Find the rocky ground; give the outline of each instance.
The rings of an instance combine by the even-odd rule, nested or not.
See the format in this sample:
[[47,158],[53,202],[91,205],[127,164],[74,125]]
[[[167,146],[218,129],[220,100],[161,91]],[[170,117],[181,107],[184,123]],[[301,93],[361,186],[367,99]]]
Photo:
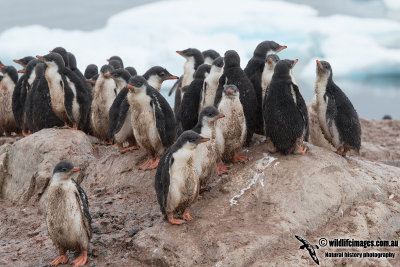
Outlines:
[[[228,175],[213,178],[210,191],[202,193],[202,198],[191,207],[194,220],[182,226],[174,226],[167,223],[160,213],[153,187],[155,171],[140,172],[137,167],[146,159],[143,151],[137,150],[120,155],[116,147],[96,144],[96,139],[89,137],[78,131],[47,129],[25,138],[0,138],[0,266],[46,266],[58,255],[47,233],[45,219],[46,191],[53,167],[58,161],[67,159],[83,169],[76,178],[88,195],[93,222],[93,235],[87,266],[311,266],[315,265],[306,250],[299,250],[300,243],[293,235],[299,235],[315,245],[321,237],[333,238],[400,240],[400,121],[377,121],[361,120],[363,134],[361,154],[344,158],[335,154],[328,144],[319,144],[317,128],[312,128],[313,136],[309,152],[303,156],[292,155],[288,156],[266,154],[262,136],[256,136],[252,147],[241,152],[250,158],[246,164],[232,165]],[[316,251],[321,266],[399,266],[400,254],[394,259],[375,259],[325,258],[325,252],[337,252],[342,250],[322,246]],[[350,249],[350,251],[377,251],[398,253],[398,248],[376,248],[372,249]],[[76,255],[70,253],[70,263]]]

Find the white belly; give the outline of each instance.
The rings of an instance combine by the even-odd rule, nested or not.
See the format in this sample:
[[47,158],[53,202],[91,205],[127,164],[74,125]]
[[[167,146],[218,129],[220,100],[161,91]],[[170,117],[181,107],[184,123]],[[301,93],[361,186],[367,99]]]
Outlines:
[[46,79],[48,83],[49,87],[51,101],[51,105],[55,113],[61,120],[65,121],[69,120],[65,109],[65,105],[64,100],[65,100],[64,89],[61,85],[62,78],[58,71],[53,68],[47,68],[46,71]]
[[74,83],[73,84],[67,76],[67,80],[68,84],[72,91],[74,95],[73,101],[72,104],[72,112],[75,122],[79,122],[80,120],[80,107],[77,101],[77,90]]
[[203,143],[199,144],[196,149],[195,156],[195,164],[196,170],[199,175],[200,183],[207,180],[211,176],[213,175],[216,169],[217,155],[217,149],[216,132],[211,132],[213,131],[209,128],[203,129],[200,135],[206,138],[210,138],[210,141]]
[[8,77],[4,77],[0,83],[0,136],[4,130],[8,132],[13,131],[17,129],[17,126],[13,115],[12,108],[12,97],[15,86],[11,79],[7,76]]
[[132,111],[128,110],[126,118],[123,125],[118,133],[115,134],[115,141],[119,144],[121,144],[127,140],[133,133],[131,121],[131,112]]

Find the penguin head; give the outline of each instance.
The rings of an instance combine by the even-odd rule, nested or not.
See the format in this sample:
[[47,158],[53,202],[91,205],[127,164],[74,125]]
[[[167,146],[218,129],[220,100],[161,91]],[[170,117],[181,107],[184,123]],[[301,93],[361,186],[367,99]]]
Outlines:
[[84,73],[84,77],[87,79],[91,79],[94,76],[98,74],[98,69],[97,65],[93,64],[91,64],[87,66]]
[[18,79],[18,73],[14,66],[7,66],[1,65],[0,68],[0,70],[3,74],[3,78],[7,76],[9,76],[11,80],[15,83],[17,83]]
[[141,76],[137,75],[138,76],[131,77],[127,85],[125,86],[129,89],[129,93],[133,93],[136,94],[146,92],[146,91],[148,84],[145,78]]
[[210,140],[210,138],[205,138],[200,135],[197,133],[191,130],[187,130],[180,135],[176,142],[176,145],[180,148],[188,149],[190,150],[194,150],[197,146],[198,145],[204,142],[206,142]]
[[114,60],[109,60],[109,63],[107,63],[115,69],[119,69],[123,67],[122,66],[120,62],[121,61],[116,60],[112,59]]
[[20,65],[24,68],[26,68],[27,64],[32,60],[36,58],[33,57],[31,56],[27,56],[20,59],[18,59],[12,60],[16,63]]
[[86,80],[86,82],[92,84],[90,85],[94,86],[99,76],[99,74],[95,74],[94,76]]
[[154,79],[156,83],[161,83],[166,80],[175,79],[179,79],[179,77],[175,76],[168,72],[169,71],[164,68],[159,66],[153,66],[155,67],[151,67],[143,76],[146,80],[149,80]]
[[208,75],[209,74],[211,69],[211,65],[207,64],[204,64],[200,65],[193,75],[194,79],[205,79]]
[[76,58],[71,52],[67,52],[68,60],[70,69],[72,70],[76,70],[77,68],[77,63]]
[[217,109],[216,107],[212,106],[208,106],[204,108],[203,109],[199,115],[199,121],[201,121],[203,125],[204,124],[208,124],[214,122],[219,119],[225,117],[225,115],[221,114]]
[[276,54],[270,54],[272,55],[268,55],[266,59],[266,66],[269,70],[273,70],[275,66],[280,59]]
[[275,54],[287,48],[287,46],[282,46],[277,43],[273,41],[264,41],[257,45],[257,46],[254,52],[253,56],[259,58],[261,58],[265,60],[266,56],[270,54]]
[[58,53],[53,52],[44,56],[37,56],[38,59],[44,61],[48,67],[57,67],[60,69],[64,68],[65,67],[65,63],[62,56]]
[[238,89],[236,85],[231,84],[229,85],[224,85],[223,94],[223,96],[230,97],[238,97],[239,95],[240,94]]
[[194,48],[190,48],[183,50],[179,51],[175,51],[180,55],[183,56],[187,61],[191,61],[191,60],[195,62],[195,68],[196,70],[198,66],[204,63],[204,58],[202,54],[198,49]]
[[65,66],[69,67],[69,62],[68,53],[66,49],[62,47],[57,47],[55,48],[49,52],[52,53],[56,53],[60,55],[61,55],[61,56],[64,61]]
[[121,58],[122,57],[117,56],[113,56],[108,59],[106,60],[109,62],[115,60],[119,62],[120,66],[120,68],[123,68],[124,66],[123,62]]
[[278,61],[275,67],[273,77],[290,77],[292,70],[292,69],[296,64],[298,61],[298,59],[294,60],[289,60],[287,59]]
[[53,171],[53,175],[52,179],[63,180],[68,180],[72,175],[80,170],[79,168],[75,168],[73,164],[70,162],[66,161],[65,161],[58,162]]
[[37,64],[42,63],[44,62],[38,59],[33,59],[35,60],[31,60],[27,65],[24,71],[22,70],[19,71],[19,73],[25,73],[26,77],[29,77],[32,72],[36,66]]
[[111,72],[115,70],[114,69],[111,65],[103,65],[100,71],[101,73],[106,79],[111,78]]
[[202,54],[204,58],[204,63],[207,64],[212,65],[215,59],[219,57],[220,56],[219,53],[212,49],[210,49],[202,52]]
[[240,67],[240,58],[238,54],[235,50],[229,50],[225,52],[224,59],[224,67],[227,68],[236,67]]
[[136,76],[137,74],[137,72],[135,68],[133,67],[128,66],[128,67],[125,68],[125,70],[127,70],[130,74],[132,76]]
[[36,77],[41,77],[45,74],[46,64],[42,63],[38,63],[35,68],[34,70],[36,75]]
[[223,57],[219,57],[217,58],[213,61],[212,66],[216,66],[218,68],[222,68],[224,65],[224,59]]
[[328,61],[322,61],[316,60],[316,67],[317,77],[325,77],[327,78],[332,77],[332,69]]
[[110,74],[110,77],[116,81],[125,81],[127,83],[131,77],[130,73],[126,70],[121,68],[113,70]]

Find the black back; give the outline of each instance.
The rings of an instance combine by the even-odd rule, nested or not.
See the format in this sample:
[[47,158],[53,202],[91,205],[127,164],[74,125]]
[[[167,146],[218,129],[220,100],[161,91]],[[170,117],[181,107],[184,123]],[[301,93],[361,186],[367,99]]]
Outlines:
[[93,64],[91,64],[87,66],[84,73],[84,77],[87,79],[90,79],[99,73],[97,65]]

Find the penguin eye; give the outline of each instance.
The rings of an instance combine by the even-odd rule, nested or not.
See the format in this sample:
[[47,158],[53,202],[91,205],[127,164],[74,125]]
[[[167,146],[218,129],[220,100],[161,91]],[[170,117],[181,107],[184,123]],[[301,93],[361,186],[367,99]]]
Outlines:
[[160,77],[164,77],[166,75],[163,73],[164,72],[160,73]]
[[65,168],[63,168],[62,171],[65,172],[68,170]]

